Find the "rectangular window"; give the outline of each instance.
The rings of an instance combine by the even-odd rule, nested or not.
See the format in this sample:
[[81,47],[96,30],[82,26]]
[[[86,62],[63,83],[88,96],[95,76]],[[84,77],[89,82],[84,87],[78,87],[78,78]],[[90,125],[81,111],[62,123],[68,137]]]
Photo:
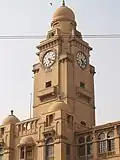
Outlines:
[[113,151],[115,149],[114,140],[115,139],[108,139],[107,143],[107,147],[108,151]]
[[45,88],[46,86],[46,88],[51,87],[51,81],[46,82]]
[[100,141],[99,144],[99,153],[103,153],[106,152],[106,147],[107,149],[106,145],[106,141]]
[[50,126],[53,121],[54,117],[53,113],[52,115],[49,115],[49,124]]
[[47,115],[46,118],[46,127],[51,126],[54,120],[54,114],[50,114],[52,115]]
[[87,145],[87,155],[93,154],[92,153],[92,144],[90,143],[88,144]]
[[69,124],[71,121],[71,116],[69,115],[67,115],[67,123]]
[[80,86],[81,88],[85,88],[85,84],[82,82],[80,82]]
[[70,160],[70,144],[66,144],[66,160]]
[[33,151],[32,146],[27,146],[26,149],[26,157],[27,159],[31,159],[33,156]]
[[3,160],[4,156],[3,158],[3,153],[4,151],[3,146],[0,145],[0,160]]
[[67,124],[69,128],[72,128],[73,126],[73,116],[67,114],[67,118],[66,116],[67,120]]
[[20,159],[24,159],[25,158],[24,155],[24,147],[21,147],[20,150]]
[[50,126],[49,125],[49,116],[46,116],[46,127]]
[[4,134],[4,128],[1,128],[1,135],[0,136],[3,136]]
[[85,144],[78,146],[78,150],[79,156],[85,156]]
[[54,155],[54,149],[53,145],[48,145],[47,148],[47,157],[53,157]]

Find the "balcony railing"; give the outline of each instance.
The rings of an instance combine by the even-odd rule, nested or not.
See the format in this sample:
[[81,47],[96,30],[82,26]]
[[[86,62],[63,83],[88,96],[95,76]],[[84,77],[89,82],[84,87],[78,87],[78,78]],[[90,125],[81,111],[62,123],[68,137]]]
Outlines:
[[117,153],[114,151],[107,151],[109,152],[100,153],[99,152],[98,157],[104,158],[109,157],[111,157],[115,155]]
[[80,156],[79,160],[93,160],[93,155],[92,154],[90,155]]

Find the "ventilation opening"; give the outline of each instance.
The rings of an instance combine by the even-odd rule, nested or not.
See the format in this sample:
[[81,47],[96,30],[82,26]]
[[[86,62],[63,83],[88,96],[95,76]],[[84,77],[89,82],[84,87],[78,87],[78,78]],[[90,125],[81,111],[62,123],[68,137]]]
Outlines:
[[81,88],[85,88],[85,84],[82,82],[80,82],[80,86]]
[[46,88],[51,87],[51,81],[46,82],[45,88],[46,86]]
[[86,126],[86,122],[85,121],[81,121],[81,125]]

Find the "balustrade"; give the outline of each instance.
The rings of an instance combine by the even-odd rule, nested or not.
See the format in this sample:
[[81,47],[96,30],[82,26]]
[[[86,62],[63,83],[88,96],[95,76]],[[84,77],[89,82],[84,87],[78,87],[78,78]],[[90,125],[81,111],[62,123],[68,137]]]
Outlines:
[[18,136],[23,135],[27,135],[32,133],[32,134],[36,132],[37,130],[37,126],[39,119],[40,118],[35,118],[37,119],[30,119],[26,121],[21,122],[16,124],[16,133]]

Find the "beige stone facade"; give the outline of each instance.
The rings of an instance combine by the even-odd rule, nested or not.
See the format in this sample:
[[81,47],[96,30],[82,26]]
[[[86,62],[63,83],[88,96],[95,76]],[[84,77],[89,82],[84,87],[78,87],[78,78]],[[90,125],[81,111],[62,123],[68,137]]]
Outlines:
[[21,121],[14,115],[12,110],[10,115],[5,119],[0,127],[0,160],[99,160],[101,159],[120,160],[120,122],[116,122],[98,126],[95,125],[95,114],[94,91],[94,80],[95,68],[89,62],[91,48],[88,43],[84,41],[80,32],[76,28],[77,24],[75,20],[75,15],[71,9],[64,5],[64,1],[62,6],[56,10],[53,16],[51,24],[51,29],[48,33],[46,39],[37,46],[38,50],[37,55],[39,58],[39,63],[33,65],[34,80],[33,113],[33,118]]

